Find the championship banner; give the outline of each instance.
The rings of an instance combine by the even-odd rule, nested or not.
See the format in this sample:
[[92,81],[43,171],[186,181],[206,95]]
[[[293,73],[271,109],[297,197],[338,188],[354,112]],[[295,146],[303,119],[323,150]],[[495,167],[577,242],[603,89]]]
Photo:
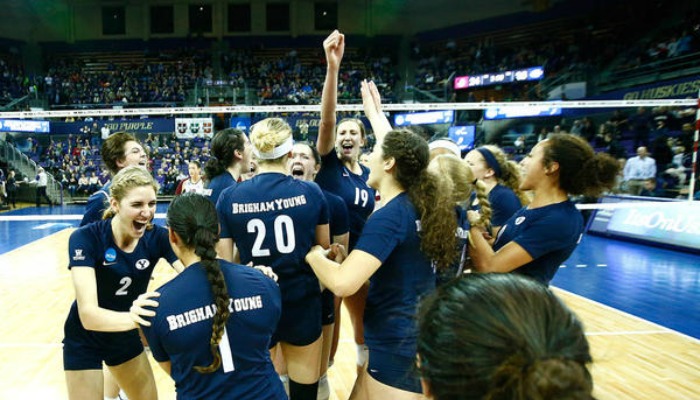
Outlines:
[[197,137],[211,138],[213,134],[214,126],[212,118],[175,118],[175,132],[177,137],[181,139],[190,139]]

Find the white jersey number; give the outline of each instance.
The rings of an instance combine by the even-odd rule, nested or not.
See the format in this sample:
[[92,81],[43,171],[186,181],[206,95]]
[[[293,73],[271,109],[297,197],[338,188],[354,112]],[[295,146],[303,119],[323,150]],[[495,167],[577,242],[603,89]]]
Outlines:
[[[293,220],[288,215],[281,215],[275,218],[273,225],[274,236],[276,248],[279,253],[286,254],[292,253],[295,248],[295,237]],[[266,248],[262,248],[263,242],[266,235],[266,226],[262,220],[256,218],[250,220],[247,225],[247,232],[257,234],[253,244],[252,253],[252,257],[261,257],[270,256],[270,250]]]
[[226,373],[231,372],[235,370],[235,368],[232,356],[232,351],[230,345],[228,334],[225,327],[223,334],[219,344],[219,351],[220,351],[222,367],[225,374]]
[[367,191],[368,190],[360,189],[356,187],[355,190],[355,195],[354,204],[356,205],[360,205],[360,202],[362,207],[366,206],[369,199],[369,195]]
[[127,289],[131,284],[133,279],[129,277],[125,277],[120,280],[120,284],[122,285],[115,293],[115,295],[120,296],[127,295],[128,293]]

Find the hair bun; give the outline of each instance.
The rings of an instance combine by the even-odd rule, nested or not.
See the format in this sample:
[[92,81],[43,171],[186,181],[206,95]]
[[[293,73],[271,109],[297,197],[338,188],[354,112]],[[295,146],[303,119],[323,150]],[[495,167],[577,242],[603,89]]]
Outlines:
[[592,383],[590,375],[584,366],[577,362],[572,360],[560,358],[551,358],[536,361],[524,373],[522,385],[525,392],[530,394],[529,398],[558,399],[590,399],[590,393],[592,389]]

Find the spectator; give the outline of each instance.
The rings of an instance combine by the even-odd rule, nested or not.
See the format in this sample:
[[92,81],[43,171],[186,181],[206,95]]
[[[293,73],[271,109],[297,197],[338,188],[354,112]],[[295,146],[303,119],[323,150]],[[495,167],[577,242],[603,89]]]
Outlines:
[[626,192],[633,195],[639,195],[644,186],[644,181],[650,178],[655,178],[657,171],[656,161],[652,158],[648,156],[647,148],[642,146],[637,149],[637,155],[628,159],[624,168],[624,179]]

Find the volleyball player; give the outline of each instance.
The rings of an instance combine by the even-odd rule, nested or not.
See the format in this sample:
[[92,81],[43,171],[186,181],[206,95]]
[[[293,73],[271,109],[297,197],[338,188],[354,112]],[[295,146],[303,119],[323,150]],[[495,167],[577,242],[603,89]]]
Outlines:
[[110,208],[105,214],[106,219],[80,228],[71,234],[69,242],[69,264],[77,300],[72,304],[64,329],[63,351],[64,367],[70,400],[103,400],[103,383],[102,362],[106,364],[119,385],[131,400],[157,398],[155,381],[135,324],[128,312],[133,301],[146,290],[156,263],[161,257],[182,268],[167,239],[167,230],[151,224],[155,212],[157,184],[147,170],[139,166],[125,167],[115,175],[110,188]]
[[205,194],[204,183],[201,173],[201,164],[197,161],[193,160],[188,162],[188,171],[189,177],[180,182],[176,190],[175,194],[178,195],[185,193],[192,192],[200,194]]
[[459,260],[446,269],[437,272],[437,285],[439,286],[455,278],[460,276],[470,268],[468,237],[470,226],[466,212],[469,206],[469,202],[474,193],[480,204],[479,214],[481,218],[477,221],[480,226],[487,227],[490,218],[491,210],[484,185],[476,179],[471,169],[466,162],[453,153],[434,155],[431,148],[431,159],[428,168],[433,174],[444,177],[451,185],[452,200],[455,205],[457,224],[458,251],[460,255]]
[[369,218],[355,247],[340,265],[325,256],[334,257],[338,250],[329,253],[317,245],[305,257],[323,284],[339,296],[346,296],[356,292],[369,278],[370,286],[364,318],[364,330],[369,352],[369,362],[356,383],[350,399],[422,399],[419,378],[412,373],[416,347],[415,312],[419,299],[435,289],[434,265],[441,269],[446,268],[457,259],[456,220],[449,185],[442,178],[428,171],[429,149],[426,141],[411,131],[389,131],[370,156],[368,184],[381,193],[383,206]]
[[[517,212],[506,221],[499,231],[492,249],[477,226],[471,226],[470,242],[474,248],[470,252],[475,270],[483,272],[514,272],[530,276],[547,286],[562,263],[570,256],[582,237],[584,228],[582,215],[569,199],[569,195],[583,195],[598,196],[604,189],[613,187],[620,167],[617,161],[605,153],[596,153],[585,140],[573,135],[563,134],[553,134],[550,138],[538,143],[522,161],[523,173],[520,190],[533,190],[534,196],[530,204]],[[468,215],[470,222],[475,221],[479,215],[469,210]]]
[[[101,156],[112,177],[121,169],[131,165],[138,165],[144,168],[147,166],[147,154],[143,147],[133,135],[125,132],[116,132],[109,136],[103,143],[101,147]],[[109,193],[111,182],[108,182],[99,190],[94,193],[88,198],[84,215],[81,221],[80,226],[101,220],[104,212],[109,208]]]
[[[336,113],[338,78],[339,70],[345,47],[344,35],[335,30],[325,39],[323,44],[327,65],[327,69],[323,88],[319,130],[316,146],[321,156],[321,168],[316,177],[316,181],[320,187],[342,198],[347,206],[350,224],[349,249],[354,248],[367,218],[375,208],[375,192],[367,183],[370,170],[359,162],[359,157],[366,140],[365,125],[358,119],[343,119],[336,125]],[[344,299],[354,330],[354,337],[357,348],[357,358],[358,372],[366,362],[367,350],[364,344],[363,323],[362,323],[368,287],[364,286],[352,296]]]
[[223,190],[234,185],[241,179],[242,175],[250,170],[251,158],[252,151],[248,138],[242,131],[232,128],[228,128],[220,131],[215,134],[211,142],[211,156],[204,168],[206,177],[208,181],[209,198],[215,205]]
[[550,290],[534,281],[521,276],[500,274],[469,274],[442,287],[433,295],[424,300],[420,307],[417,362],[426,396],[436,400],[459,399],[571,399],[592,400],[593,382],[587,366],[592,361],[589,346],[581,322]]
[[[157,306],[147,312],[132,306],[132,317],[142,323],[153,356],[175,382],[178,399],[287,399],[284,389],[273,367],[268,349],[281,313],[281,293],[275,282],[252,268],[217,259],[215,248],[219,235],[219,226],[215,206],[204,196],[188,192],[175,198],[168,208],[167,219],[169,239],[174,251],[186,268],[183,272],[157,290],[156,302],[148,300],[153,294],[143,294],[134,304],[141,307],[148,305]],[[142,315],[152,316],[143,320]]]
[[[487,233],[494,238],[500,228],[512,215],[529,202],[529,198],[520,188],[520,175],[519,168],[516,163],[508,160],[504,152],[496,146],[486,145],[477,148],[466,154],[465,159],[477,178],[485,185],[492,211],[491,220],[491,226]],[[478,206],[478,200],[474,199],[473,206]]]
[[304,262],[304,257],[313,245],[318,244],[325,248],[329,246],[328,209],[326,201],[319,187],[315,183],[297,180],[288,175],[287,164],[293,147],[291,127],[284,121],[277,118],[268,118],[257,123],[252,127],[251,140],[259,165],[259,173],[254,177],[225,190],[216,205],[221,224],[221,238],[217,247],[217,253],[225,259],[270,266],[278,276],[282,295],[283,309],[281,319],[272,341],[272,346],[279,342],[288,368],[290,392],[290,399],[316,399],[317,393],[322,346],[321,337],[321,303],[320,288],[317,278]]
[[[339,324],[335,324],[340,318],[340,298],[336,298],[330,290],[324,289],[322,293],[322,325],[323,347],[320,372],[318,400],[328,399],[330,391],[326,374],[330,364],[333,360],[339,337]],[[295,143],[292,152],[292,157],[289,161],[289,172],[294,178],[309,181],[313,181],[321,165],[321,157],[316,148],[308,143]],[[327,191],[323,190],[329,209],[329,228],[331,236],[331,242],[340,244],[348,248],[349,226],[347,207],[343,199]]]

